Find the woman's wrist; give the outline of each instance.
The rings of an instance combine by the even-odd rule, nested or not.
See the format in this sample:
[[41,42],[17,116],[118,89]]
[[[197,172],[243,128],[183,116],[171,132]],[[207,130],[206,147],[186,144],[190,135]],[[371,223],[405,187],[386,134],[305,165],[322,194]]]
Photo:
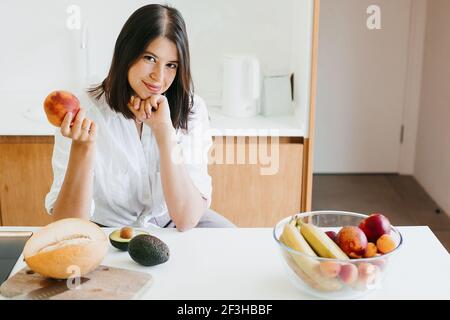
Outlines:
[[175,135],[175,130],[172,124],[162,123],[156,123],[158,124],[153,124],[151,128],[154,135],[158,143],[159,142],[166,141],[171,139],[176,136]]
[[95,147],[95,143],[94,141],[86,142],[82,142],[72,141],[71,152],[72,153],[78,158],[82,158],[89,157],[94,154]]

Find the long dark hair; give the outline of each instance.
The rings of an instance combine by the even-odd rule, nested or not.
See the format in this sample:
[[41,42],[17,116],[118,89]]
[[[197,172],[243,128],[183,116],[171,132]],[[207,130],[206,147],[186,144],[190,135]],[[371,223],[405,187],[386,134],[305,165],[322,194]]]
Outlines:
[[130,68],[143,53],[149,44],[158,37],[165,37],[175,43],[178,53],[179,62],[177,72],[174,81],[165,93],[169,103],[172,123],[175,129],[188,129],[188,119],[192,111],[194,88],[190,68],[190,54],[185,22],[181,14],[177,9],[165,5],[151,4],[142,7],[135,11],[128,19],[124,25],[117,39],[110,69],[107,77],[99,84],[88,89],[88,93],[98,101],[104,93],[106,101],[112,110],[122,114],[126,119],[134,119],[134,115],[128,108],[127,104],[134,93],[128,81],[128,72]]

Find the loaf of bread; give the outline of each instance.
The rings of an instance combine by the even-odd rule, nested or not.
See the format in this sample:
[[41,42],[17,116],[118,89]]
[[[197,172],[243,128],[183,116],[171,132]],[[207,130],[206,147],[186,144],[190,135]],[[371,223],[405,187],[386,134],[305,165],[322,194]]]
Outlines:
[[108,250],[108,239],[102,230],[94,223],[84,220],[76,218],[69,218],[54,222],[44,227],[34,234],[26,243],[24,249],[24,260],[30,269],[46,277],[58,279],[66,279],[71,276],[81,276],[86,274],[95,269],[103,260]]

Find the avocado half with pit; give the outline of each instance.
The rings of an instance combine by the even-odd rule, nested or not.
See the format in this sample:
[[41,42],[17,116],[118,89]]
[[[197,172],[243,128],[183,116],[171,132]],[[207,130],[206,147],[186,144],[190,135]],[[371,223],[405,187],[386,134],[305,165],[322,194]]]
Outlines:
[[132,227],[124,227],[124,228],[116,230],[111,233],[110,232],[109,238],[111,245],[116,248],[123,251],[128,251],[129,242],[136,236],[139,235],[148,235],[149,233],[145,231],[131,228]]

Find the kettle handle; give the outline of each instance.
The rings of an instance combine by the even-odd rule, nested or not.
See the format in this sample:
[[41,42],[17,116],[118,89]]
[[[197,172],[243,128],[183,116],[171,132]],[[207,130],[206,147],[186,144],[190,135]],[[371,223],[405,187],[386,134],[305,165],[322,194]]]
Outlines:
[[251,94],[253,99],[258,99],[260,95],[260,68],[258,60],[252,58],[250,66],[251,68],[250,76],[250,80],[252,84],[252,94]]

